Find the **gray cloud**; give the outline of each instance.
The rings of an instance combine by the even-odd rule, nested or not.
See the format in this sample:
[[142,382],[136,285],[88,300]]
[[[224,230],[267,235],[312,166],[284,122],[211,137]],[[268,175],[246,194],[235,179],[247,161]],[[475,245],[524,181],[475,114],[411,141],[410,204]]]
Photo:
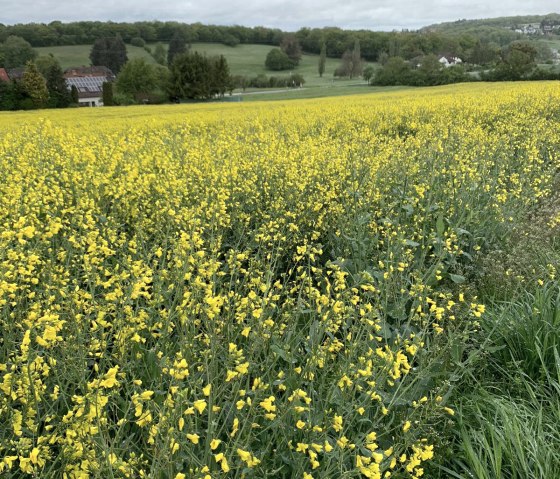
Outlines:
[[476,0],[469,2],[453,0],[343,0],[271,0],[267,1],[245,0],[232,0],[228,3],[216,0],[196,1],[175,0],[159,2],[151,0],[123,0],[116,2],[104,0],[93,1],[51,0],[20,0],[16,3],[12,0],[0,0],[0,22],[7,24],[17,23],[84,20],[136,21],[143,20],[174,20],[190,23],[197,22],[228,25],[237,24],[251,26],[261,25],[291,30],[295,30],[301,27],[339,26],[345,28],[363,28],[377,30],[385,30],[405,28],[414,29],[428,24],[465,18],[479,18],[531,14],[547,14],[559,9],[557,0],[503,0],[492,2]]

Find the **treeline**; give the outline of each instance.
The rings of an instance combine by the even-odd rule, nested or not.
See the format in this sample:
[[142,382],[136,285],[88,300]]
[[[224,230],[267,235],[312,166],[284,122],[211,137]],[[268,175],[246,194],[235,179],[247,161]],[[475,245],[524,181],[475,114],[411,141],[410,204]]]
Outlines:
[[120,37],[127,43],[138,42],[138,38],[146,42],[169,42],[178,31],[190,42],[205,42],[222,43],[233,46],[240,43],[251,44],[279,44],[283,33],[280,29],[261,27],[227,26],[205,25],[199,23],[191,24],[186,24],[178,22],[145,21],[131,23],[117,22],[84,21],[65,23],[58,21],[54,21],[48,24],[37,23],[8,25],[0,24],[0,43],[12,35],[22,37],[34,47],[91,44],[101,38]]
[[515,27],[526,24],[554,24],[560,21],[560,14],[555,13],[544,15],[530,15],[506,17],[499,17],[483,19],[463,19],[455,21],[436,24],[427,26],[422,30],[433,30],[449,32],[462,32],[474,28],[486,27],[506,29]]
[[491,19],[460,20],[452,22],[448,22],[427,26],[420,30],[422,32],[435,32],[446,35],[453,36],[473,36],[486,43],[493,43],[501,47],[506,46],[513,41],[526,39],[526,35],[514,31],[526,24],[539,24],[542,28],[546,25],[556,25],[560,24],[560,14],[556,14],[552,13],[547,15],[536,15],[490,18]]
[[420,64],[415,65],[407,61],[400,57],[393,57],[389,58],[383,67],[372,76],[371,83],[377,86],[394,86],[398,85],[417,86],[430,86],[441,85],[471,81],[475,78],[468,75],[464,68],[460,66],[443,67],[436,55],[430,55],[423,58]]
[[453,37],[432,32],[421,33],[417,32],[375,32],[366,30],[350,31],[334,27],[309,29],[304,27],[295,33],[303,49],[306,53],[320,54],[323,42],[326,46],[327,57],[340,58],[347,51],[352,49],[356,41],[359,41],[361,48],[361,55],[365,60],[373,62],[378,61],[383,54],[391,57],[398,56],[409,59],[424,55],[435,54],[444,51],[455,56],[463,55],[475,46],[478,38],[469,36],[461,37]]
[[[115,37],[120,36],[125,43],[139,45],[156,42],[170,42],[174,35],[180,34],[188,43],[201,42],[221,43],[231,46],[239,44],[265,44],[279,47],[286,33],[278,29],[263,27],[223,26],[154,21],[127,23],[88,21],[65,23],[57,21],[47,24],[33,24],[0,25],[0,43],[10,36],[17,36],[27,40],[33,47],[84,44],[92,44],[100,38]],[[368,61],[378,61],[381,55],[396,56],[411,59],[421,55],[436,54],[443,51],[455,56],[464,56],[469,54],[480,38],[473,34],[453,35],[437,32],[380,32],[365,30],[346,30],[335,27],[324,28],[303,28],[294,33],[304,53],[319,54],[324,43],[328,57],[340,58],[347,50],[351,50],[356,40],[360,42],[362,57]],[[519,36],[504,30],[507,35],[502,38],[483,39],[503,46]]]

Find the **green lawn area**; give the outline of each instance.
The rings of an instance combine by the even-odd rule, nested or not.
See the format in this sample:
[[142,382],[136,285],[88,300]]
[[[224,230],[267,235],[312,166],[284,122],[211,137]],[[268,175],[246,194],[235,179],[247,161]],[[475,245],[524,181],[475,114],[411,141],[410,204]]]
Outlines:
[[545,39],[540,39],[537,41],[544,43],[552,49],[555,49],[560,50],[560,37],[550,37]]
[[[92,45],[74,45],[70,46],[40,47],[35,48],[39,55],[48,55],[52,53],[59,61],[63,69],[79,66],[86,66],[90,65],[89,55],[91,50]],[[155,63],[151,55],[146,52],[143,48],[127,45],[127,53],[129,59],[138,58],[143,58],[151,63]]]
[[[222,54],[226,57],[232,74],[237,75],[255,76],[259,74],[265,74],[269,76],[288,76],[291,71],[272,72],[265,69],[264,62],[267,54],[272,47],[268,45],[239,45],[235,47],[229,47],[222,44],[210,43],[194,43],[192,49],[205,53],[210,56]],[[317,73],[318,61],[318,55],[303,55],[300,65],[292,71],[302,74],[305,79],[307,87],[322,86],[331,86],[353,85],[362,80],[337,80],[333,82],[333,73],[339,63],[338,59],[327,58],[325,72],[321,79]],[[43,47],[36,49],[40,55],[47,55],[51,53],[58,59],[64,69],[75,66],[89,65],[89,56],[91,45]],[[127,51],[129,59],[136,58],[142,58],[151,63],[155,63],[152,57],[142,48],[127,45]],[[154,45],[148,45],[153,49]]]
[[333,84],[325,86],[316,86],[306,87],[299,89],[287,89],[281,93],[264,91],[260,92],[249,92],[242,95],[242,101],[260,101],[281,100],[304,99],[349,95],[388,92],[403,90],[413,88],[405,86],[389,87],[374,87],[364,84],[348,84],[348,82],[337,82]]
[[[261,74],[265,74],[269,76],[286,76],[290,74],[290,71],[271,72],[264,67],[264,62],[267,54],[272,47],[269,45],[239,45],[235,47],[228,47],[221,44],[198,43],[193,45],[193,49],[211,55],[216,55],[223,54],[227,60],[233,75],[238,75],[255,76]],[[322,78],[318,76],[318,55],[310,55],[304,54],[299,66],[292,71],[295,73],[303,74],[307,87],[318,86],[332,86],[333,74],[340,62],[338,59],[327,58],[325,72]],[[355,84],[358,80],[355,79],[351,80],[335,80],[336,85],[345,84]]]
[[[539,39],[535,41],[542,44],[544,44],[551,49],[554,49],[560,51],[560,37],[548,37],[546,38]],[[538,66],[543,69],[547,70],[551,70],[556,72],[560,72],[560,65],[556,64],[539,64]]]

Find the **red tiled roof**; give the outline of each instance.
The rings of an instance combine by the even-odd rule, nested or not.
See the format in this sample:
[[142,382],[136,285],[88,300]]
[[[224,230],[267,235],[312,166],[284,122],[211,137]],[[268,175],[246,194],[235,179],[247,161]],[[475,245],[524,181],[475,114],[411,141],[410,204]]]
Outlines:
[[7,72],[4,68],[0,68],[0,81],[9,82],[10,80],[10,79]]
[[110,69],[104,66],[91,66],[87,67],[84,66],[80,67],[75,67],[69,68],[64,71],[64,78],[85,77],[96,77],[101,76],[106,77],[109,79],[113,79],[114,75]]

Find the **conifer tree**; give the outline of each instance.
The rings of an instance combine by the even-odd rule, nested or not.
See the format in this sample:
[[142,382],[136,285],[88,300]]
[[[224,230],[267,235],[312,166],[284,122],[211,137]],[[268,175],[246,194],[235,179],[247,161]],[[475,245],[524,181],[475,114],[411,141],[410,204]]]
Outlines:
[[110,82],[104,82],[102,85],[102,95],[103,105],[106,106],[113,106],[114,104],[113,84]]
[[26,40],[18,36],[11,35],[2,43],[0,43],[0,54],[1,66],[5,68],[14,68],[24,66],[28,61],[32,61],[37,57],[37,53]]
[[72,85],[71,88],[71,102],[76,105],[79,104],[79,93],[77,87],[74,85]]
[[213,63],[213,67],[212,80],[214,93],[224,96],[226,92],[230,89],[230,85],[232,81],[228,64],[224,56],[220,55],[214,59]]
[[25,68],[22,78],[22,85],[24,90],[32,101],[35,108],[42,108],[46,106],[49,97],[46,82],[42,75],[39,72],[36,66],[32,61],[28,61]]
[[55,62],[46,68],[44,75],[49,97],[49,107],[60,108],[67,108],[71,102],[71,95],[63,75],[62,68],[58,62]]
[[360,43],[358,39],[355,40],[354,48],[352,52],[351,63],[351,69],[350,78],[361,76],[363,72],[363,61],[361,57],[361,52]]
[[322,77],[325,71],[326,59],[326,44],[327,43],[323,42],[320,53],[318,67],[319,76]]

